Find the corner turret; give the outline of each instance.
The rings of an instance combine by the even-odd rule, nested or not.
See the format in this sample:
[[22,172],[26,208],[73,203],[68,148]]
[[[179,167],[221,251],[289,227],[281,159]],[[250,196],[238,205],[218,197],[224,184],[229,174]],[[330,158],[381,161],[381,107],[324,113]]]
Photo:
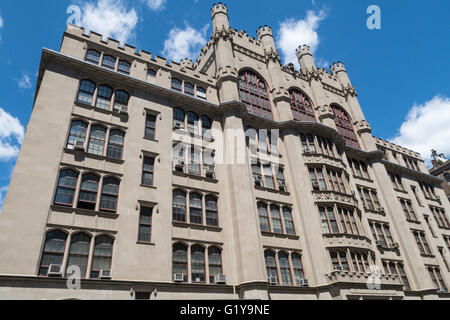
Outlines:
[[213,25],[213,30],[220,29],[218,30],[225,28],[226,30],[229,29],[228,9],[226,5],[219,2],[218,4],[214,4],[211,10],[211,14]]
[[310,47],[308,45],[304,44],[304,45],[299,46],[296,51],[296,54],[300,65],[301,71],[304,74],[311,71],[316,69],[316,67],[314,59],[312,55]]

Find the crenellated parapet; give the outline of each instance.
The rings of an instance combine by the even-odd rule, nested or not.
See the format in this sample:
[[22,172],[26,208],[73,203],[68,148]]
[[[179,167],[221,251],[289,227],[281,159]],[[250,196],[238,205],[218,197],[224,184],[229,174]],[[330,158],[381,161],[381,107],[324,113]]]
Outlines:
[[268,36],[273,37],[272,30],[270,26],[264,25],[266,26],[260,26],[258,30],[257,29],[257,34],[258,40],[261,40],[263,37]]
[[347,72],[343,63],[339,61],[334,63],[330,66],[330,70],[333,75],[337,75],[340,72]]
[[297,58],[300,60],[303,56],[307,55],[312,56],[311,50],[309,46],[305,44],[306,45],[302,45],[297,48],[296,51]]
[[189,69],[193,70],[194,68],[195,67],[193,62],[191,62],[193,61],[187,58],[183,58],[185,59],[181,59],[179,64],[180,64],[181,69]]
[[212,6],[211,13],[213,19],[215,15],[219,13],[224,13],[222,14],[228,15],[228,9],[226,5],[220,2]]

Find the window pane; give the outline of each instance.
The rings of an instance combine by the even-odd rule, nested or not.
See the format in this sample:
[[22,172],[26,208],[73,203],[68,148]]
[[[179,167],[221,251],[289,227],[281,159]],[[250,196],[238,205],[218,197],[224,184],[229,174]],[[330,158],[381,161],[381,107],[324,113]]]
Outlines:
[[173,220],[176,221],[181,222],[185,222],[186,220],[186,193],[180,190],[174,190],[173,193]]
[[107,153],[107,157],[114,159],[120,160],[122,159],[124,140],[124,134],[122,131],[116,130],[111,130],[109,140]]

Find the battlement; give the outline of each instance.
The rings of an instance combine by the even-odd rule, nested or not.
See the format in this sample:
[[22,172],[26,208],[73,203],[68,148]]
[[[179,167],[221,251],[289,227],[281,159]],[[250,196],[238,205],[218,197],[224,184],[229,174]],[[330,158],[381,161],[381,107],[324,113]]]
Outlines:
[[192,62],[193,61],[187,58],[183,58],[185,59],[181,59],[179,65],[183,68],[194,69],[194,63]]
[[214,4],[211,10],[211,14],[213,18],[217,13],[225,13],[223,14],[228,15],[228,10],[226,5],[219,2],[218,4]]
[[273,37],[272,30],[270,26],[265,25],[263,28],[261,25],[257,31],[257,36],[260,41],[263,36],[269,36]]
[[336,62],[331,65],[330,68],[331,73],[334,75],[341,71],[346,72],[346,71],[345,67],[343,63],[339,61],[340,62]]
[[398,145],[386,140],[373,136],[377,145],[397,152],[400,153],[410,156],[422,161],[422,157],[419,153],[414,151]]
[[304,45],[300,45],[296,50],[296,52],[298,59],[305,55],[310,55],[312,56],[311,50],[309,46],[305,44]]

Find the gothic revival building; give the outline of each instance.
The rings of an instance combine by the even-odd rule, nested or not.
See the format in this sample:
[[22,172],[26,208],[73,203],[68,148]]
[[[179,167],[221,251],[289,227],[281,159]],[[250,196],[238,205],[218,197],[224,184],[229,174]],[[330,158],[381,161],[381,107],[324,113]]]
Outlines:
[[[450,248],[449,203],[441,186],[442,180],[429,174],[419,154],[373,136],[358,101],[356,92],[342,63],[334,63],[328,71],[317,67],[308,45],[299,46],[297,53],[301,71],[281,64],[270,26],[259,27],[256,39],[241,31],[230,28],[227,7],[220,3],[212,7],[213,34],[195,63],[189,60],[168,63],[165,59],[117,42],[72,25],[68,25],[59,51],[43,49],[32,115],[0,218],[0,299],[409,299],[448,299]],[[82,279],[77,287],[76,275]]]

